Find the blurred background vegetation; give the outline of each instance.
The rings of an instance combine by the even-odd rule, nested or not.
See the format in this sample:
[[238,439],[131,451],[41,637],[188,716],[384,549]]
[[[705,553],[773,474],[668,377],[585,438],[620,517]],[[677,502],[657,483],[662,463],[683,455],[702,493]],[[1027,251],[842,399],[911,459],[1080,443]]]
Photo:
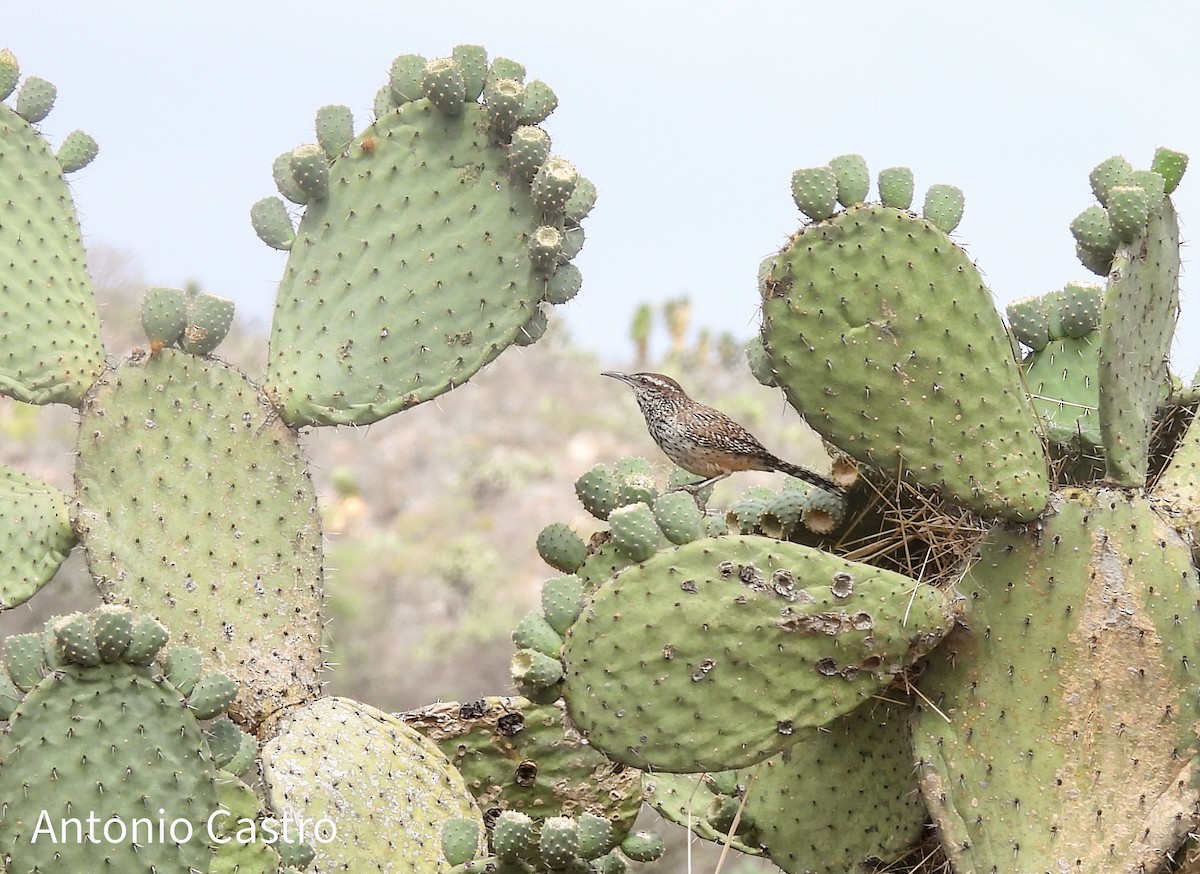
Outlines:
[[[573,481],[590,467],[632,454],[648,457],[665,478],[671,467],[649,437],[631,392],[598,374],[608,368],[661,371],[676,377],[693,397],[728,412],[784,459],[821,466],[822,443],[775,391],[757,384],[746,367],[743,348],[754,328],[746,325],[744,335],[693,333],[689,300],[683,296],[662,304],[645,303],[632,315],[628,335],[616,337],[602,355],[575,346],[559,323],[535,346],[510,350],[459,390],[365,428],[319,428],[302,434],[325,525],[328,671],[326,692],[355,698],[392,712],[437,702],[513,693],[509,672],[512,627],[537,603],[542,579],[558,574],[540,561],[535,548],[536,535],[549,522],[567,521],[587,540],[596,525],[575,499]],[[65,407],[35,407],[0,397],[0,461],[71,493],[76,411]],[[132,257],[102,247],[89,252],[106,347],[115,359],[145,344],[138,311],[147,285]],[[25,605],[0,614],[0,637],[37,628],[50,616],[90,608],[99,602],[78,547],[55,580]],[[217,355],[257,379],[264,369],[269,325],[237,321]],[[641,871],[688,871],[687,833],[644,813],[646,823],[668,835],[670,850],[662,861]],[[715,511],[750,485],[773,482],[771,474],[743,474],[721,483],[708,506]],[[718,854],[712,844],[692,848],[691,871],[712,871]],[[778,871],[771,864],[732,855],[725,872]]]

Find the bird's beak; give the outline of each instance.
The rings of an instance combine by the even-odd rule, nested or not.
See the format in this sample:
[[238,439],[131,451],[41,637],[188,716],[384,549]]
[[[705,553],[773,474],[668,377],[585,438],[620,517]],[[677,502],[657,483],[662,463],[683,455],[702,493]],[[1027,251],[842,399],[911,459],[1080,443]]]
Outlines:
[[602,376],[613,378],[628,384],[632,384],[632,379],[628,374],[612,371],[601,372]]

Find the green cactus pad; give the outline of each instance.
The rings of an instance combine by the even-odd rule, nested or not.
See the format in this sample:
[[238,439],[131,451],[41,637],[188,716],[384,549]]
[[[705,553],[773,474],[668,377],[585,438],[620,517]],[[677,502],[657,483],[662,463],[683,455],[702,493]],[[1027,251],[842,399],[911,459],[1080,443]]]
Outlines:
[[182,337],[188,322],[188,294],[181,289],[165,287],[149,287],[144,297],[141,310],[141,318],[143,329],[151,342],[167,346],[175,345]]
[[1155,153],[1152,164],[1152,170],[1164,178],[1164,193],[1168,195],[1174,192],[1181,180],[1187,167],[1189,158],[1187,154],[1159,146]]
[[512,634],[514,644],[520,649],[528,649],[535,650],[549,656],[557,658],[562,646],[562,638],[541,613],[534,611],[527,614],[518,624]]
[[251,220],[253,228],[261,240],[269,246],[284,251],[290,250],[295,238],[295,231],[285,204],[277,197],[267,197],[255,203],[251,208]]
[[442,848],[445,859],[452,865],[464,864],[475,858],[481,848],[481,838],[483,830],[479,821],[472,818],[459,818],[450,820],[444,826],[442,832]]
[[747,342],[744,350],[748,366],[752,375],[761,384],[768,387],[777,387],[769,355],[760,338],[756,337]]
[[157,355],[123,365],[90,395],[82,416],[78,448],[76,528],[81,532],[89,564],[106,601],[135,605],[165,621],[177,642],[200,648],[208,667],[228,673],[244,690],[235,709],[238,719],[250,722],[316,693],[321,662],[321,537],[314,492],[294,433],[284,426],[256,388],[230,367],[165,348]]
[[333,159],[342,154],[354,136],[352,111],[348,106],[334,104],[321,107],[317,112],[315,122],[315,130],[318,143],[329,159]]
[[1105,291],[1100,286],[1093,283],[1069,282],[1063,288],[1060,300],[1062,304],[1061,321],[1063,334],[1069,338],[1081,338],[1091,333],[1100,326]]
[[459,771],[483,811],[504,810],[517,811],[539,820],[561,814],[577,817],[586,812],[610,820],[617,842],[632,828],[642,802],[641,773],[615,764],[586,744],[566,718],[562,703],[539,705],[522,698],[486,698],[465,704],[441,703],[400,715],[405,721],[438,744]]
[[224,338],[232,324],[235,307],[233,301],[208,293],[199,293],[187,296],[186,309],[187,322],[180,340],[180,348],[191,354],[201,356],[210,354]]
[[909,167],[891,167],[880,171],[877,184],[881,202],[886,206],[902,210],[911,209],[915,188],[913,172]]
[[487,78],[488,70],[488,62],[486,48],[476,45],[458,45],[453,48],[451,56],[457,63],[463,75],[466,88],[465,100],[476,101],[480,96]]
[[938,228],[907,213],[885,206],[850,208],[832,220],[804,228],[777,257],[763,283],[764,337],[778,380],[790,402],[832,444],[869,465],[945,490],[948,495],[978,512],[1022,520],[1032,519],[1045,505],[1049,490],[1045,459],[1034,412],[1022,386],[1009,341],[987,288],[969,257]]
[[1143,232],[1156,203],[1142,187],[1135,185],[1115,186],[1108,191],[1107,208],[1114,232],[1121,241],[1130,243]]
[[519,811],[505,810],[499,813],[492,832],[492,849],[498,859],[505,864],[516,865],[523,859],[529,857],[537,841],[534,821],[530,816]]
[[[104,368],[104,352],[99,335],[99,322],[77,218],[60,163],[41,136],[13,110],[0,103],[0,140],[3,144],[3,159],[0,163],[0,189],[5,190],[5,219],[0,225],[0,245],[7,254],[0,282],[0,392],[25,402],[78,404]],[[20,94],[25,94],[31,80],[27,80]]]
[[330,188],[329,162],[322,148],[315,144],[306,144],[293,149],[290,159],[290,172],[295,183],[304,194],[307,202],[322,201],[328,196]]
[[704,539],[660,553],[640,567],[628,569],[597,591],[567,635],[562,656],[568,670],[563,691],[571,718],[593,745],[615,760],[636,766],[675,772],[730,769],[754,763],[802,739],[804,728],[823,725],[873,694],[939,640],[955,620],[955,607],[945,593],[902,576],[805,547],[751,536]]
[[608,519],[614,543],[618,551],[634,562],[644,561],[650,558],[666,541],[656,522],[651,508],[645,502],[640,501],[617,508],[611,513]]
[[308,202],[308,196],[298,184],[292,172],[291,165],[292,152],[288,151],[278,156],[272,164],[272,176],[278,190],[285,198],[295,204],[302,205]]
[[1077,450],[1095,454],[1102,452],[1099,417],[1099,341],[1094,335],[1078,338],[1066,338],[1052,341],[1042,350],[1029,356],[1024,365],[1027,385],[1035,408],[1042,417],[1047,439],[1054,444],[1072,446]]
[[77,541],[70,522],[67,496],[51,486],[0,464],[0,611],[24,603],[52,579]]
[[1055,870],[1063,858],[1077,871],[1155,870],[1191,829],[1200,795],[1195,778],[1196,725],[1200,710],[1194,688],[1200,645],[1185,619],[1195,613],[1198,583],[1187,544],[1143,500],[1121,490],[1078,490],[1064,491],[1037,529],[994,529],[981,544],[980,557],[959,585],[971,605],[968,628],[951,635],[931,657],[929,670],[920,678],[921,700],[936,702],[937,709],[920,706],[913,733],[922,791],[956,872]]
[[396,717],[346,698],[325,697],[293,711],[281,722],[281,734],[262,746],[262,770],[270,806],[279,814],[314,824],[327,817],[337,827],[334,841],[314,844],[316,871],[375,871],[399,874],[430,874],[444,870],[441,849],[441,830],[451,819],[468,818],[482,824],[480,814],[460,775],[435,745]]
[[546,224],[564,232],[568,221],[563,212],[578,181],[567,162],[550,156],[535,171],[532,185],[509,173],[509,141],[517,125],[497,140],[489,109],[469,100],[455,116],[436,109],[424,95],[425,62],[396,60],[391,91],[405,100],[359,135],[346,154],[331,161],[328,196],[310,203],[299,224],[278,293],[266,380],[290,425],[366,424],[439,395],[461,384],[511,344],[537,337],[546,320],[538,305],[559,259],[548,264],[531,257],[528,241],[537,228]]
[[535,124],[539,123],[549,116],[557,107],[558,101],[556,94],[547,84],[539,80],[533,80],[526,85],[523,107],[519,119],[522,124]]
[[1070,227],[1072,234],[1080,245],[1092,250],[1113,253],[1119,244],[1119,240],[1113,228],[1108,212],[1102,207],[1093,205],[1081,212],[1071,223]]
[[582,564],[586,557],[587,551],[586,544],[566,523],[557,522],[546,526],[539,534],[537,540],[537,550],[540,557],[552,567],[565,573],[574,573]]
[[939,184],[931,186],[926,193],[922,213],[926,220],[948,234],[956,228],[962,219],[965,203],[964,193],[955,186]]
[[1116,484],[1140,487],[1147,477],[1151,422],[1169,384],[1168,356],[1179,308],[1179,225],[1171,200],[1164,200],[1138,239],[1117,251],[1106,292],[1100,337],[1099,386],[1100,429],[1106,449],[1107,475]]
[[868,869],[865,863],[870,859],[892,862],[920,841],[927,814],[918,790],[908,742],[910,709],[887,700],[867,702],[764,763],[746,795],[745,815],[754,823],[760,843],[768,857],[788,874],[835,874]]
[[34,76],[30,76],[25,79],[17,93],[14,109],[17,115],[32,125],[43,120],[48,116],[54,105],[57,95],[57,87],[47,80]]
[[1095,167],[1088,176],[1093,194],[1102,206],[1107,206],[1108,194],[1111,189],[1117,186],[1128,185],[1132,178],[1133,168],[1129,161],[1122,156],[1117,155],[1105,160]]
[[13,93],[19,79],[20,71],[18,59],[8,48],[0,50],[0,100],[5,100]]
[[573,818],[561,816],[553,816],[547,818],[541,825],[539,841],[540,856],[546,866],[552,870],[563,870],[574,858],[578,849],[578,826]]
[[837,176],[829,166],[797,169],[792,176],[792,188],[793,200],[804,215],[815,221],[826,219],[833,215],[837,207],[838,187]]
[[1014,336],[1019,342],[1033,350],[1038,351],[1045,348],[1050,339],[1049,330],[1049,322],[1045,298],[1038,296],[1022,297],[1010,303],[1006,310],[1010,328]]
[[583,587],[579,577],[572,575],[546,580],[543,584],[541,596],[542,611],[547,624],[560,635],[564,634],[579,615],[582,609]]
[[64,174],[74,173],[91,163],[99,153],[99,147],[94,138],[80,130],[75,130],[67,135],[60,146],[56,156]]
[[[135,872],[210,870],[207,819],[218,808],[221,773],[213,762],[204,734],[192,713],[179,705],[180,694],[149,667],[131,665],[122,659],[110,664],[88,657],[89,667],[77,663],[78,646],[93,652],[101,641],[90,634],[89,616],[78,614],[51,623],[61,643],[68,638],[73,655],[36,685],[11,713],[7,730],[0,734],[0,795],[8,802],[0,807],[0,847],[14,870],[51,872],[105,870]],[[176,831],[159,837],[160,819],[164,829]]]
[[672,544],[681,545],[688,543],[705,535],[704,516],[698,508],[695,500],[688,492],[676,491],[664,495],[656,500],[653,509],[654,518],[663,534]]
[[828,165],[835,175],[837,182],[837,199],[840,204],[847,207],[862,203],[868,196],[870,184],[870,176],[865,159],[859,154],[849,154],[836,157],[830,160]]
[[[103,661],[110,664],[119,661],[125,653],[132,639],[133,615],[130,610],[114,605],[103,605],[93,610],[91,615],[98,651]],[[179,689],[186,695],[187,690]],[[172,682],[178,689],[178,684]]]

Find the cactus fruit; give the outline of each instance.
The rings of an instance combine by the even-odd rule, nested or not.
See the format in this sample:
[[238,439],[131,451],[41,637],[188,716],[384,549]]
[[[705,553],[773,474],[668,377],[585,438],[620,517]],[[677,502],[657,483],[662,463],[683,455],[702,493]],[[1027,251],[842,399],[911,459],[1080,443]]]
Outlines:
[[552,567],[567,574],[574,573],[582,564],[586,557],[587,547],[579,536],[565,523],[553,523],[542,529],[537,539],[537,549],[540,557]]
[[[272,244],[290,242],[288,264],[277,296],[266,380],[289,425],[369,423],[436,396],[460,384],[511,344],[532,342],[546,330],[547,316],[540,306],[550,281],[556,282],[555,300],[569,298],[579,274],[566,268],[566,250],[545,251],[544,238],[552,232],[561,241],[579,222],[566,214],[581,177],[560,157],[545,156],[533,172],[510,173],[510,144],[525,113],[526,88],[512,78],[501,77],[483,90],[485,106],[468,96],[478,87],[483,56],[472,46],[459,54],[467,72],[455,56],[427,62],[418,56],[403,56],[394,62],[388,97],[392,107],[331,160],[318,145],[293,151],[290,172],[308,205],[293,238],[281,224],[268,235]],[[548,95],[543,85],[532,100],[548,112]],[[489,74],[520,67],[496,59]]]
[[922,790],[956,871],[1041,870],[1056,858],[1076,859],[1079,870],[1125,871],[1156,867],[1196,820],[1197,789],[1190,776],[1195,723],[1200,714],[1191,667],[1200,656],[1200,647],[1179,618],[1194,613],[1199,587],[1188,547],[1145,501],[1123,491],[1074,489],[1059,496],[1037,530],[995,529],[981,545],[979,558],[960,585],[971,604],[970,628],[949,637],[921,680],[922,700],[936,702],[939,712],[920,707],[914,730]]
[[870,205],[846,210],[831,220],[803,228],[776,258],[762,285],[765,342],[779,383],[792,405],[831,443],[864,463],[938,489],[976,511],[1018,520],[1030,520],[1044,507],[1050,488],[1034,411],[1023,389],[1007,336],[976,267],[941,229],[897,209]]
[[[124,364],[91,394],[82,415],[78,450],[76,526],[82,537],[90,567],[107,601],[139,606],[167,622],[179,642],[199,647],[212,668],[228,672],[244,690],[235,710],[238,719],[254,724],[261,716],[316,692],[321,664],[321,539],[314,492],[294,433],[285,427],[258,391],[233,368],[165,348],[160,354]],[[222,523],[196,526],[196,516]]]
[[1188,155],[1167,148],[1161,147],[1156,150],[1153,159],[1151,169],[1164,179],[1164,193],[1169,196],[1177,188],[1188,165]]
[[74,173],[91,163],[99,153],[99,147],[94,138],[80,130],[75,130],[65,137],[56,155],[64,174]]
[[10,468],[0,465],[0,590],[0,609],[7,609],[24,603],[51,580],[77,540],[70,523],[67,497],[56,489]]
[[664,551],[600,587],[566,635],[563,657],[567,672],[563,691],[571,718],[594,746],[627,765],[679,772],[728,769],[756,762],[800,740],[805,726],[820,725],[853,708],[935,644],[955,620],[956,608],[947,594],[896,574],[797,545],[747,535],[705,539]]
[[547,624],[558,634],[565,634],[570,625],[578,618],[582,609],[583,595],[582,581],[576,575],[568,575],[544,581],[542,589],[541,598],[542,612]]
[[815,222],[829,218],[836,211],[838,192],[837,176],[829,166],[801,169],[793,172],[792,185],[793,200],[804,215]]
[[849,154],[836,157],[830,160],[828,165],[835,175],[837,186],[837,200],[843,207],[850,207],[865,201],[869,193],[870,177],[865,159],[861,155]]
[[913,171],[907,167],[891,167],[880,171],[877,184],[881,202],[885,206],[906,211],[911,208],[915,189]]
[[1114,156],[1098,164],[1091,172],[1089,176],[1092,192],[1102,206],[1108,206],[1108,193],[1113,187],[1127,185],[1132,180],[1133,168],[1129,161],[1121,156]]
[[396,717],[345,698],[326,697],[289,712],[280,724],[280,734],[262,746],[262,770],[269,803],[278,815],[313,824],[326,819],[336,824],[336,838],[314,846],[317,870],[360,870],[378,866],[382,870],[432,874],[442,870],[441,833],[446,822],[466,817],[482,825],[481,816],[461,777],[435,745]]

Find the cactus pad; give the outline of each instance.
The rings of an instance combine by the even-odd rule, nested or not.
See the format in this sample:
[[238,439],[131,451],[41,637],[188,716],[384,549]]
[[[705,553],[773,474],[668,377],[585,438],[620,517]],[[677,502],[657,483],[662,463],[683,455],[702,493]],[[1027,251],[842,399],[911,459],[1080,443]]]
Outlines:
[[920,682],[923,700],[935,701],[941,713],[923,708],[914,726],[914,746],[922,764],[921,787],[956,872],[1058,870],[1058,859],[1071,859],[1076,871],[1154,870],[1197,821],[1196,726],[1200,711],[1195,692],[1195,667],[1200,661],[1200,645],[1189,627],[1200,593],[1188,546],[1143,500],[1123,491],[1071,489],[1060,495],[1038,529],[995,529],[981,545],[981,555],[959,586],[972,604],[968,627],[944,640]]
[[568,670],[563,691],[571,718],[592,744],[616,760],[638,767],[677,772],[731,769],[754,763],[802,739],[804,727],[821,725],[854,708],[936,643],[954,622],[955,608],[946,593],[902,576],[802,546],[751,536],[701,539],[663,552],[601,586],[566,636],[563,658]]
[[89,564],[106,600],[139,606],[168,624],[176,641],[200,648],[208,666],[228,672],[245,689],[235,709],[238,719],[255,723],[262,715],[315,694],[321,662],[321,541],[313,488],[293,432],[284,426],[256,389],[237,370],[165,348],[158,354],[122,366],[90,395],[82,417],[78,450],[76,523],[85,545]]
[[[564,214],[579,174],[562,158],[547,156],[530,181],[509,173],[509,148],[526,89],[507,77],[485,92],[488,107],[467,98],[466,78],[457,61],[448,57],[427,64],[416,56],[406,56],[395,63],[390,96],[393,105],[332,161],[316,145],[291,163],[295,181],[300,160],[308,206],[292,240],[283,228],[271,240],[291,242],[288,263],[278,291],[266,379],[291,425],[369,423],[459,386],[514,342],[528,342],[544,330],[545,316],[538,305],[567,254],[531,244],[540,229],[549,227],[559,238],[578,223]],[[516,89],[511,127],[496,128],[494,114],[507,89]],[[327,174],[328,188],[307,181]]]
[[270,805],[279,815],[314,824],[327,817],[337,827],[334,841],[316,844],[315,872],[370,870],[398,874],[430,874],[444,870],[441,849],[442,826],[453,819],[470,818],[482,824],[480,814],[459,774],[435,745],[396,717],[346,698],[323,698],[290,713],[281,724],[282,734],[263,745],[262,768]]
[[586,744],[566,719],[562,704],[539,705],[518,697],[480,699],[476,702],[436,704],[400,715],[402,719],[438,744],[461,774],[482,810],[515,810],[539,820],[561,814],[576,816],[586,812],[611,820],[619,841],[632,828],[642,801],[641,772],[616,765]]
[[38,132],[22,116],[0,103],[0,187],[6,192],[4,220],[0,223],[0,246],[5,250],[5,269],[0,277],[0,393],[31,403],[64,403],[76,406],[104,368],[104,352],[99,335],[99,321],[75,209],[60,163]]
[[67,496],[52,487],[0,464],[0,611],[24,603],[53,577],[75,543],[75,536],[70,523]]
[[1049,489],[1045,459],[1032,407],[1025,394],[1007,336],[980,275],[966,254],[938,228],[905,212],[879,205],[848,209],[830,220],[807,226],[780,252],[762,283],[764,307],[763,335],[778,381],[793,406],[834,445],[867,464],[936,487],[977,512],[1021,520],[1033,518],[1045,505]]

